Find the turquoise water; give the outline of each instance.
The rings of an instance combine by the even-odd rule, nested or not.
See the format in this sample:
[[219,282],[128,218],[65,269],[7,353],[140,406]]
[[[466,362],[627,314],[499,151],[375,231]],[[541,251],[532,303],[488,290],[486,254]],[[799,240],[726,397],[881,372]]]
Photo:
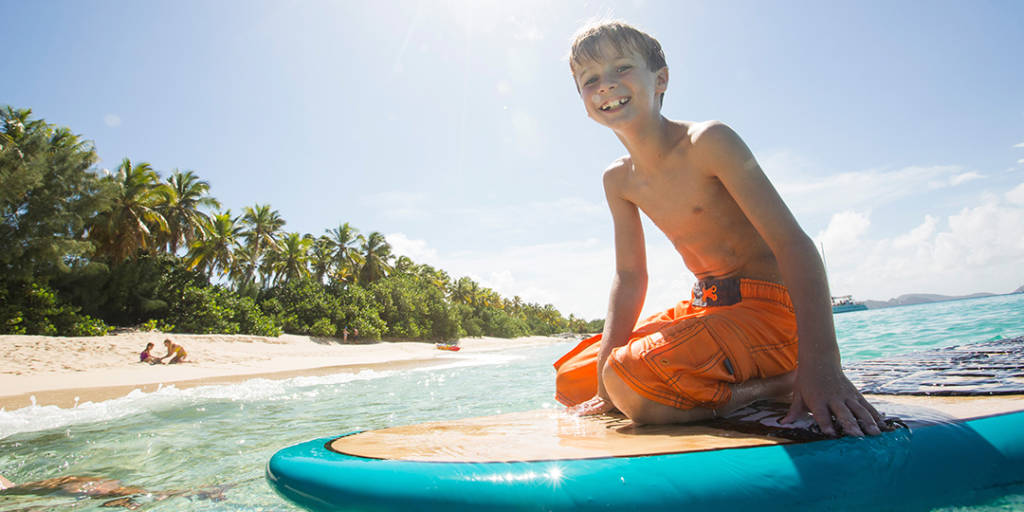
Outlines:
[[[262,478],[267,458],[282,447],[325,435],[427,421],[554,407],[552,362],[573,345],[568,342],[540,348],[520,349],[484,354],[450,353],[442,366],[397,372],[387,371],[270,381],[258,378],[241,384],[184,389],[168,388],[148,394],[137,393],[108,402],[80,404],[77,408],[35,407],[0,412],[0,473],[18,483],[66,475],[111,477],[152,491],[224,489],[221,501],[186,495],[157,502],[143,495],[135,500],[147,511],[287,511],[296,509],[275,495]],[[983,341],[1024,335],[1024,294],[840,314],[835,317],[844,361],[856,361],[921,349]],[[0,496],[0,511],[29,510],[111,510],[99,506],[106,500],[53,496]],[[1024,489],[1011,489],[1007,495],[974,507],[947,510],[982,512],[1024,509]]]

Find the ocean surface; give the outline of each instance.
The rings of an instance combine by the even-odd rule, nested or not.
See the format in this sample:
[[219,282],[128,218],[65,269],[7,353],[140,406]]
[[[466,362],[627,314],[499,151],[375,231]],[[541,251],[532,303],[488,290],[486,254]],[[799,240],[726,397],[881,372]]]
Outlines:
[[[257,379],[238,384],[183,389],[167,387],[153,393],[136,393],[103,403],[83,403],[74,408],[34,407],[0,412],[0,474],[18,483],[68,475],[110,477],[153,492],[184,491],[182,495],[159,501],[143,495],[135,499],[145,511],[285,511],[298,510],[277,496],[264,480],[265,463],[276,450],[309,439],[363,429],[373,429],[412,423],[560,406],[552,399],[554,374],[551,363],[574,344],[569,341],[546,347],[477,354],[452,353],[442,366],[403,371],[376,371],[276,381]],[[839,314],[835,318],[843,361],[857,361],[913,351],[1024,335],[1024,294]],[[0,496],[0,511],[45,510],[111,510],[100,505],[107,500],[56,496]],[[1024,510],[1024,488],[1014,488],[1004,495],[968,508],[946,508],[937,510],[982,512]],[[220,500],[208,498],[221,492]]]

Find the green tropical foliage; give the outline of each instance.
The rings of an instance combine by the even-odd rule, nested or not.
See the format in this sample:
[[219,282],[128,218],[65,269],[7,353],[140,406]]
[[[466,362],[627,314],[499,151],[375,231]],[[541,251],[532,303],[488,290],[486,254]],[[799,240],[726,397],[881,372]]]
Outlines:
[[385,277],[394,270],[389,261],[393,258],[390,246],[383,235],[378,232],[372,232],[364,239],[360,249],[362,262],[358,274],[358,283],[367,285]]
[[159,190],[163,200],[160,210],[167,223],[168,229],[164,238],[165,247],[170,254],[177,254],[179,246],[189,247],[193,242],[204,238],[204,227],[210,223],[210,217],[202,208],[220,208],[220,203],[209,195],[209,183],[198,178],[193,171],[182,172],[175,170]]
[[[245,238],[249,256],[245,269],[247,280],[255,282],[259,270],[259,282],[266,284],[269,276],[272,272],[272,266],[273,256],[279,251],[278,240],[285,222],[280,216],[279,212],[271,209],[269,205],[261,205],[257,204],[252,207],[245,207],[241,222],[244,227],[242,234]],[[271,257],[265,257],[269,253]]]
[[165,189],[160,185],[158,173],[146,162],[135,164],[125,157],[114,175],[104,178],[111,190],[108,208],[92,219],[89,231],[89,238],[96,243],[96,256],[112,263],[119,263],[141,251],[153,252],[161,238],[169,234],[168,223],[159,210],[166,200]]
[[508,299],[465,276],[453,281],[449,273],[395,254],[383,234],[374,230],[365,236],[346,221],[318,236],[283,231],[286,221],[269,205],[253,204],[236,217],[210,195],[210,185],[195,172],[173,170],[164,181],[151,164],[125,158],[114,172],[95,172],[97,157],[92,143],[66,129],[32,118],[30,110],[3,107],[0,116],[0,333],[62,335],[103,335],[115,325],[198,333],[243,333],[276,336],[284,332],[325,337],[348,335],[350,340],[413,339],[448,341],[464,336],[512,336],[598,331],[604,322],[563,317],[553,306],[525,303],[519,296]]

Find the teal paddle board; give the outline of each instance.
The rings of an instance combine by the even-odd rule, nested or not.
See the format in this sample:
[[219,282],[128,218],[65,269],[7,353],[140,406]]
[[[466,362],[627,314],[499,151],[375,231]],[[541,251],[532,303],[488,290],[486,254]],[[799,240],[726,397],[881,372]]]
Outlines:
[[787,404],[761,402],[714,421],[688,425],[636,426],[621,416],[578,417],[550,409],[349,433],[312,440],[276,452],[265,469],[271,486],[285,499],[312,511],[593,510],[758,510],[914,510],[976,502],[1024,483],[1024,377],[1021,367],[1024,338],[920,353],[894,360],[851,365],[850,375],[887,419],[890,430],[877,437],[831,439],[819,433],[810,419],[795,425],[779,425]]

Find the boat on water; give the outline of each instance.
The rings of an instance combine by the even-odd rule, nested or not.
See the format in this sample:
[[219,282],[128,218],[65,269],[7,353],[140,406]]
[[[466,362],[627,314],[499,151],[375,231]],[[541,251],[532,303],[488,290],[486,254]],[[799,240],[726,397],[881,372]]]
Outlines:
[[851,295],[846,295],[842,296],[835,296],[831,297],[833,314],[843,313],[847,312],[867,310],[867,306],[862,303],[858,303],[854,301]]

